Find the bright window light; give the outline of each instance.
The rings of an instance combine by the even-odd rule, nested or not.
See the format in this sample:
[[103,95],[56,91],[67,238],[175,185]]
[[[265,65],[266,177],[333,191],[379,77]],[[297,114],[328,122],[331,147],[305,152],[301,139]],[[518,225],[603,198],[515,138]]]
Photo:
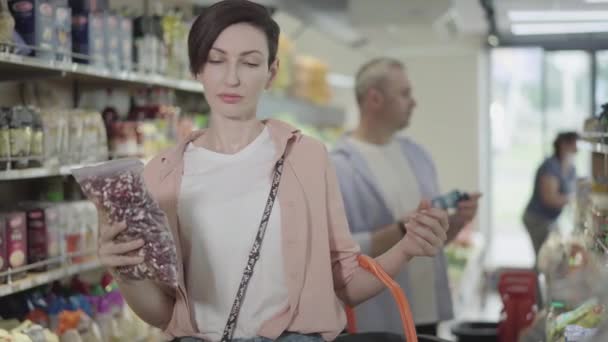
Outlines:
[[608,21],[608,11],[600,11],[597,10],[593,11],[508,11],[508,19],[513,22],[554,22],[558,21],[563,22],[600,21]]
[[558,34],[594,33],[608,32],[608,22],[603,23],[540,23],[518,24],[513,24],[511,27],[511,32],[515,35],[525,35]]
[[585,2],[590,3],[608,3],[608,0],[585,0]]

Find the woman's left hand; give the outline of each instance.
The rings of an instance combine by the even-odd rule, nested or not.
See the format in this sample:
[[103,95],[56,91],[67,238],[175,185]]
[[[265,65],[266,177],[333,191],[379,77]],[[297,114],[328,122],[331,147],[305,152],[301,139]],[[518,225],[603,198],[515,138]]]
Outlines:
[[406,217],[404,221],[407,232],[400,242],[401,248],[404,253],[409,256],[427,256],[432,257],[438,254],[444,246],[447,239],[447,232],[449,228],[449,219],[446,211],[432,207],[428,201],[422,201],[416,211]]

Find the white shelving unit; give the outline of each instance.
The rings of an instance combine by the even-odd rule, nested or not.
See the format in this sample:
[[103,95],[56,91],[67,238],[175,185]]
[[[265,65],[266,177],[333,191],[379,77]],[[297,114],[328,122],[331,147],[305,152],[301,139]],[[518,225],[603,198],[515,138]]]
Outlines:
[[203,92],[203,88],[201,84],[194,80],[183,80],[152,74],[147,74],[125,71],[114,71],[80,63],[54,61],[6,53],[0,53],[0,81],[9,81],[18,79],[60,77],[70,77],[74,79],[94,83],[127,83],[165,87],[188,92]]
[[[0,286],[0,297],[9,295],[24,291],[62,279],[85,272],[101,268],[99,261],[95,260],[82,263],[69,265],[64,266],[44,272],[36,273],[28,273],[24,278],[16,280]],[[14,272],[18,272],[16,269]]]
[[608,143],[603,143],[602,140],[608,141],[608,134],[602,133],[583,133],[579,141],[578,145],[587,151],[592,152],[604,154],[608,154]]
[[0,181],[6,181],[28,179],[49,177],[60,176],[66,176],[71,174],[72,170],[77,169],[87,165],[72,165],[68,166],[45,167],[22,169],[17,169],[4,171],[0,170]]

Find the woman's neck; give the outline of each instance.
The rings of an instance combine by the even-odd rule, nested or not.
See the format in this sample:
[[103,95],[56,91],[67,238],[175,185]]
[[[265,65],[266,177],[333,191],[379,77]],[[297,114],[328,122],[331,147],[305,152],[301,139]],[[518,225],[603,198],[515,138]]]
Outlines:
[[212,114],[207,132],[194,142],[195,146],[203,147],[216,152],[226,154],[233,154],[242,150],[258,137],[264,128],[264,124],[255,117],[243,120],[235,119],[230,119]]

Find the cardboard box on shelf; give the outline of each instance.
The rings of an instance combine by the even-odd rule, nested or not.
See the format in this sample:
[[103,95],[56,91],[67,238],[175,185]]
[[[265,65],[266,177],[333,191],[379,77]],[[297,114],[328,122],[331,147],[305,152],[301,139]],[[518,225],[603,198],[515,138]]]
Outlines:
[[97,12],[103,12],[109,9],[109,0],[69,0],[69,6],[74,13],[83,14],[87,14]]
[[38,48],[38,50],[33,50],[32,54],[40,58],[49,59],[54,59],[55,37],[55,6],[48,0],[9,0],[8,3],[10,11],[15,21],[15,30],[27,44]]
[[[11,268],[17,268],[26,266],[27,262],[27,237],[26,216],[24,212],[11,212],[9,213],[1,214],[4,219],[6,227],[5,235],[6,251],[8,266]],[[19,274],[15,274],[10,277],[13,279],[20,278],[26,274],[25,272]]]
[[83,55],[88,56],[88,58],[75,57],[74,60],[79,63],[95,65],[95,66],[106,67],[105,58],[106,51],[105,48],[105,37],[104,33],[105,23],[105,15],[100,14],[72,13],[72,46],[73,52]]
[[120,56],[122,70],[131,71],[133,67],[133,23],[131,18],[124,17],[120,17],[120,46],[121,58]]
[[107,67],[111,70],[116,71],[120,69],[121,65],[121,49],[120,18],[116,15],[108,14],[104,16],[105,22],[104,38],[105,50],[105,56]]

